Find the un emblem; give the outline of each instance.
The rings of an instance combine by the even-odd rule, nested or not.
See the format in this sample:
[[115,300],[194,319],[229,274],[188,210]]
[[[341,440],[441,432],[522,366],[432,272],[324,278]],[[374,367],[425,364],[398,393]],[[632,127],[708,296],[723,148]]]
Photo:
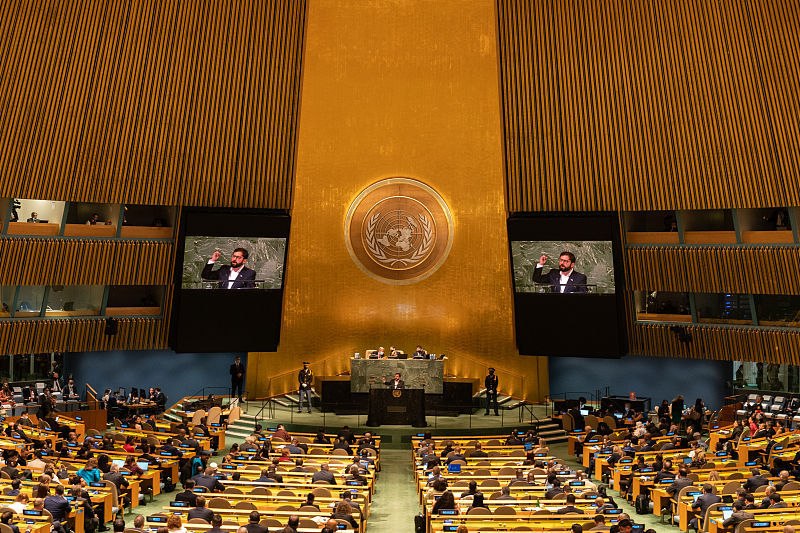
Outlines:
[[350,206],[345,223],[345,241],[351,256],[359,267],[370,276],[387,283],[408,284],[422,280],[434,273],[445,260],[451,247],[453,238],[453,224],[450,212],[442,197],[430,187],[421,182],[406,178],[391,178],[377,182],[360,193]]

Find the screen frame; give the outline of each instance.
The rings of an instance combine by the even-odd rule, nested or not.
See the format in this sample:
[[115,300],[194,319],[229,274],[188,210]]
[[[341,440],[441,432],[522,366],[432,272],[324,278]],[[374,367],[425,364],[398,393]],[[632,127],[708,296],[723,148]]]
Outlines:
[[[513,310],[515,333],[515,343],[521,355],[562,356],[597,358],[617,358],[627,355],[629,351],[626,304],[626,281],[621,228],[620,213],[613,211],[572,212],[555,211],[533,212],[515,212],[509,213],[507,220],[508,255],[510,284],[514,301]],[[614,299],[615,309],[617,344],[617,352],[599,354],[583,353],[555,353],[551,351],[540,353],[524,353],[530,351],[520,347],[520,340],[518,336],[519,320],[518,298],[522,295],[538,293],[517,292],[514,270],[512,243],[516,241],[540,241],[611,242],[614,273],[614,294],[597,294],[591,293],[572,295],[568,297],[578,299],[603,298]],[[548,225],[546,233],[538,236],[531,236],[533,225],[543,225],[546,221]],[[554,294],[550,296],[562,297]]]

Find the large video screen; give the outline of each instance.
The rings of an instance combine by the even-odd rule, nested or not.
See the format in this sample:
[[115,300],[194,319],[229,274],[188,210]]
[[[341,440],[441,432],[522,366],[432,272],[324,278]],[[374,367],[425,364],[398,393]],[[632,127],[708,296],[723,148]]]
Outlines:
[[290,225],[290,218],[285,212],[196,208],[185,208],[182,213],[176,267],[176,291],[174,299],[170,342],[173,350],[185,352],[276,351],[279,344],[282,309],[284,269]]
[[622,310],[622,265],[617,218],[615,213],[544,213],[546,214],[515,215],[509,218],[508,227],[514,290],[516,341],[520,354],[529,355],[619,357],[627,351]]

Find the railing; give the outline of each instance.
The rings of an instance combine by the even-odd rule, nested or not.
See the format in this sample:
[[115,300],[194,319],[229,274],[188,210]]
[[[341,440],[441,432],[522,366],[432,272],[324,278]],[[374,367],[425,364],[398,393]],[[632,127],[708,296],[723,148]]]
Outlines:
[[100,404],[97,391],[88,383],[85,384],[86,390],[86,402],[89,409],[98,409]]
[[610,396],[610,386],[605,386],[604,388],[591,391],[570,391],[555,393],[551,393],[546,399],[545,403],[547,416],[552,416],[555,412],[554,405],[556,400],[576,400],[581,397],[586,398],[589,403],[599,407],[600,402],[603,397]]

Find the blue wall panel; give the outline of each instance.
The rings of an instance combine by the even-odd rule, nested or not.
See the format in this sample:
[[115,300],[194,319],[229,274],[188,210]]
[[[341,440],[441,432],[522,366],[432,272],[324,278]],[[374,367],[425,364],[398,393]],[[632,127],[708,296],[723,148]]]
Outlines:
[[131,387],[146,388],[153,386],[160,386],[168,398],[168,406],[184,396],[197,393],[203,387],[224,387],[226,390],[219,389],[207,390],[206,394],[230,394],[230,380],[229,367],[236,355],[241,355],[245,365],[247,360],[246,354],[222,353],[177,353],[170,351],[111,351],[103,352],[72,353],[65,355],[65,374],[74,376],[82,392],[85,383],[89,383],[101,394],[105,388],[123,387],[128,391]]
[[567,397],[577,397],[578,393],[587,394],[609,386],[611,395],[627,395],[632,391],[641,397],[652,397],[654,407],[664,399],[670,400],[681,393],[689,404],[700,396],[709,408],[716,409],[722,406],[722,400],[727,394],[726,382],[732,380],[732,367],[730,362],[703,360],[684,360],[666,358],[633,356],[616,359],[549,357],[550,387],[551,396],[558,397],[562,393],[570,393]]

